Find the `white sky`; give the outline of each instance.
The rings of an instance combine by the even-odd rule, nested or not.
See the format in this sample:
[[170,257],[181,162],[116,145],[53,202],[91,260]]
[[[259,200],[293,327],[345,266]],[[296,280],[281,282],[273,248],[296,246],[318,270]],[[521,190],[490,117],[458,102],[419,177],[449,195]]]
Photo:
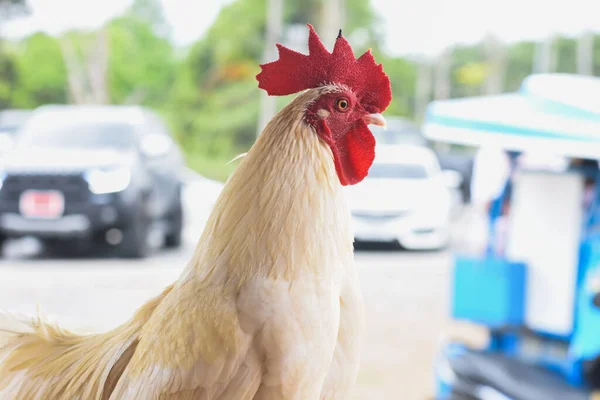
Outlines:
[[[508,42],[526,39],[536,39],[555,33],[574,35],[585,29],[600,31],[600,0],[371,0],[377,12],[384,17],[388,51],[393,54],[420,53],[430,55],[438,52],[449,44],[478,42],[487,32],[491,32]],[[7,23],[2,32],[11,37],[18,37],[41,30],[53,35],[74,27],[85,28],[96,27],[127,8],[132,0],[28,0],[33,12],[31,17]],[[173,28],[173,38],[177,45],[187,45],[199,38],[211,24],[223,4],[232,0],[162,0],[165,6],[165,12]]]

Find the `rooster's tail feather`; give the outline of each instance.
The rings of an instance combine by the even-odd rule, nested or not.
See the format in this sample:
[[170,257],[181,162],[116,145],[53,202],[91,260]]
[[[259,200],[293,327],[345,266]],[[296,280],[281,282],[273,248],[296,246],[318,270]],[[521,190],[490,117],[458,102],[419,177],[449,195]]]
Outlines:
[[141,307],[130,321],[111,331],[102,334],[80,335],[61,328],[56,324],[43,320],[39,316],[35,318],[4,312],[0,312],[0,400],[14,400],[78,398],[97,400],[108,399],[117,381],[133,354],[142,328],[155,309],[172,288],[170,285],[164,292]]
[[25,333],[32,333],[34,330],[32,322],[32,319],[22,314],[12,313],[6,312],[0,310],[0,338],[12,336]]

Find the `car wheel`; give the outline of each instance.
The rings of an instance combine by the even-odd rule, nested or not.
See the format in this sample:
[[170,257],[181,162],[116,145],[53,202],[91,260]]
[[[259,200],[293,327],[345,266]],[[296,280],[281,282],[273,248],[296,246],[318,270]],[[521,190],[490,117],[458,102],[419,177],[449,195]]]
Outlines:
[[183,226],[183,207],[181,197],[181,191],[180,190],[172,208],[172,209],[168,215],[167,220],[169,227],[169,233],[165,237],[165,247],[172,248],[176,248],[180,247],[182,242]]
[[149,235],[150,222],[144,210],[144,207],[137,207],[134,215],[131,219],[128,226],[124,229],[122,242],[120,246],[120,255],[126,258],[143,258],[147,256],[150,250],[148,237]]
[[0,258],[3,257],[4,253],[3,248],[4,248],[4,244],[7,240],[7,237],[3,235],[0,235]]

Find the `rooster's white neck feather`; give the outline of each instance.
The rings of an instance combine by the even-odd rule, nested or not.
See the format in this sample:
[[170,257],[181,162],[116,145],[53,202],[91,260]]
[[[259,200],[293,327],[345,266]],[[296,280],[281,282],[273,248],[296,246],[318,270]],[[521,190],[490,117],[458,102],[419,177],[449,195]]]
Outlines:
[[304,91],[271,120],[235,172],[227,182],[215,206],[197,246],[195,254],[180,280],[180,284],[194,278],[204,281],[211,276],[216,279],[234,279],[241,284],[248,279],[262,276],[292,281],[301,274],[328,275],[328,267],[352,257],[352,236],[349,226],[349,215],[329,147],[320,140],[313,128],[304,122],[305,109],[323,93],[339,90],[335,85]]

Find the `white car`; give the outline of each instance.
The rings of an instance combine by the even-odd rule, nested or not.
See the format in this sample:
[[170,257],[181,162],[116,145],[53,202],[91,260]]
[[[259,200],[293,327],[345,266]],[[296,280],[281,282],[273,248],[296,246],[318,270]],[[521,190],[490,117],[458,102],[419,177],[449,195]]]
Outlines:
[[377,147],[375,160],[363,182],[345,188],[348,203],[352,216],[355,241],[384,242],[397,242],[404,248],[414,250],[431,250],[445,248],[449,241],[450,222],[453,203],[452,188],[460,184],[460,176],[453,171],[441,171],[435,152],[422,146],[404,145],[382,145]]

